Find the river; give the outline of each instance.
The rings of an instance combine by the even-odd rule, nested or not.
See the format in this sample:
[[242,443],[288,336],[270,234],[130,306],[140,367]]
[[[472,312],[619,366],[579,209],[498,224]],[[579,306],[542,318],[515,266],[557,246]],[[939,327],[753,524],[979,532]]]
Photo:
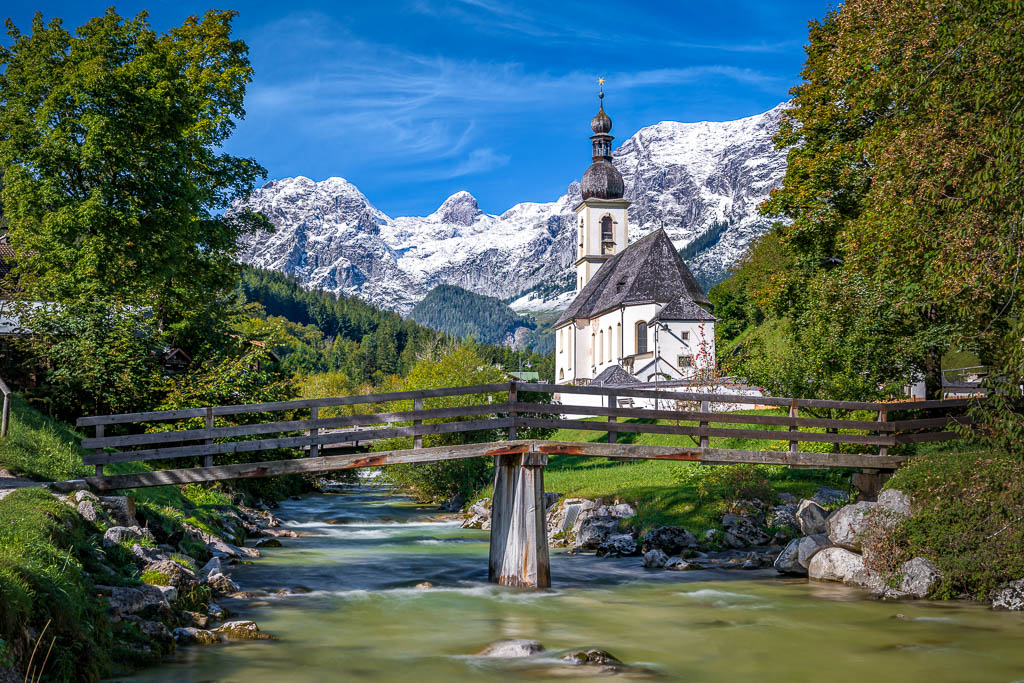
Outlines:
[[[694,682],[857,682],[912,681],[972,683],[1024,681],[1024,613],[993,612],[985,606],[965,603],[881,602],[845,586],[779,579],[772,571],[715,570],[684,572],[642,569],[639,558],[605,559],[551,550],[553,591],[535,592],[495,587],[486,582],[488,532],[460,529],[457,522],[438,519],[436,510],[375,488],[355,488],[342,494],[316,494],[282,504],[276,513],[288,527],[311,535],[283,540],[285,547],[265,550],[263,559],[234,569],[233,578],[247,591],[289,588],[311,592],[224,603],[241,618],[252,619],[278,640],[182,648],[160,667],[118,680],[194,682],[452,681],[585,680],[546,659],[524,661],[469,657],[492,641],[507,638],[536,638],[553,654],[569,648],[596,647],[656,674],[656,678]],[[429,581],[434,588],[415,587]]]

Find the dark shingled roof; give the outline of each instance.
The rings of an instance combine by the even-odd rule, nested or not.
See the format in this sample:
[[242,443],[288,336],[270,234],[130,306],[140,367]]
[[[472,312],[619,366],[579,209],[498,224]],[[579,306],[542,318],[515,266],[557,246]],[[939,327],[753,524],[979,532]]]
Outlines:
[[693,301],[681,295],[669,303],[662,307],[650,322],[650,325],[659,320],[670,321],[716,321],[715,317]]
[[607,368],[600,373],[590,382],[590,386],[620,386],[640,383],[640,380],[629,373],[620,366],[616,364]]
[[556,326],[577,318],[592,318],[618,306],[655,302],[668,302],[681,298],[709,307],[710,303],[663,229],[658,229],[632,244],[603,264],[558,320]]

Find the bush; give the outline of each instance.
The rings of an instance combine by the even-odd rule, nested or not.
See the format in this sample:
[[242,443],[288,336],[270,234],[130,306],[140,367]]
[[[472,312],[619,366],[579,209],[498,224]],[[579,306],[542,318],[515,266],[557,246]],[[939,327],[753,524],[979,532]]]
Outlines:
[[915,515],[897,527],[875,535],[872,545],[871,562],[877,568],[891,568],[916,556],[930,558],[942,572],[942,578],[934,593],[937,598],[954,598],[966,595],[979,600],[987,599],[995,588],[1009,581],[1024,578],[1024,472],[1019,455],[989,452],[973,453],[945,453],[916,456],[887,483],[887,488],[895,488],[909,495],[914,503]]
[[744,464],[715,466],[706,468],[702,476],[696,479],[696,488],[698,496],[701,500],[719,499],[729,502],[758,499],[770,502],[776,497],[769,477],[772,473],[770,466]]

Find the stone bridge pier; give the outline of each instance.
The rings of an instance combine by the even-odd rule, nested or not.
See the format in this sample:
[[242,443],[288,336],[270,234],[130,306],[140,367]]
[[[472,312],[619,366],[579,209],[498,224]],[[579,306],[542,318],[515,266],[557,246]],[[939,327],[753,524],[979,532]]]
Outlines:
[[496,455],[492,507],[489,564],[489,581],[502,585],[532,588],[547,588],[551,586],[543,474],[548,459],[546,454],[528,452]]

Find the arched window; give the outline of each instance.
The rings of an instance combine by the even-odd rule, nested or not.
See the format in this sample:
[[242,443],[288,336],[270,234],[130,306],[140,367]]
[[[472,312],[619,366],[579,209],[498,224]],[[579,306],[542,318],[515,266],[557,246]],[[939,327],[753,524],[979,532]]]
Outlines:
[[559,378],[560,380],[564,380],[565,372],[564,374],[564,369],[560,369],[559,374]]
[[636,354],[642,354],[647,352],[647,324],[643,321],[636,322]]
[[616,346],[619,358],[623,357],[622,334],[622,327],[621,322],[616,324]]
[[607,332],[607,356],[609,361],[613,359],[613,345],[612,329],[609,325]]
[[601,220],[601,238],[603,242],[614,241],[613,228],[613,221],[611,217],[606,215]]
[[598,344],[597,363],[600,364],[603,362],[603,352],[604,338],[604,332],[602,329],[599,333]]

